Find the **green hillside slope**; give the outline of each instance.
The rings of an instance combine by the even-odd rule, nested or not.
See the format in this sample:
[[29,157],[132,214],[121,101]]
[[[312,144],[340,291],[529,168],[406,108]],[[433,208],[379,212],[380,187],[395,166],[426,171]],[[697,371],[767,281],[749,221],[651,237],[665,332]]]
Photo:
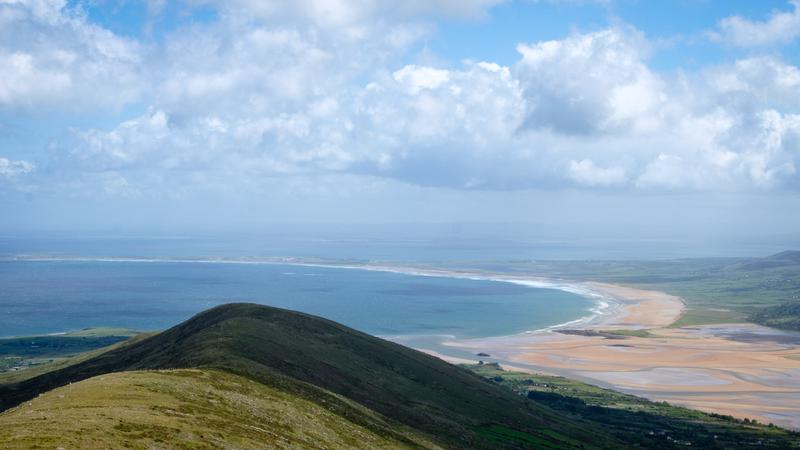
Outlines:
[[[149,372],[126,372],[102,375],[50,391],[0,416],[0,442],[3,448],[225,448],[263,448],[266,442],[272,448],[347,448],[370,449],[435,448],[434,444],[410,430],[402,430],[405,442],[385,436],[353,423],[317,404],[246,378],[215,370],[180,370]],[[366,416],[375,415],[365,408],[355,405]]]
[[[208,310],[173,328],[154,336],[114,348],[97,356],[15,383],[0,386],[0,409],[8,409],[54,388],[106,373],[148,369],[215,368],[242,376],[297,398],[313,402],[345,420],[396,442],[415,445],[397,424],[419,430],[436,443],[449,447],[472,448],[534,448],[621,447],[620,443],[602,431],[584,422],[578,422],[493,384],[470,372],[425,354],[351,329],[333,322],[305,314],[252,304],[230,304]],[[365,415],[363,406],[376,413]]]

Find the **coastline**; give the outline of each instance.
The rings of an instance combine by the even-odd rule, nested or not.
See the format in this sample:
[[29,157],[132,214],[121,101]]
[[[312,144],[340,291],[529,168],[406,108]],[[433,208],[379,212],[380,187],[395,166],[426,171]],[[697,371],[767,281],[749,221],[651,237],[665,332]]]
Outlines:
[[292,265],[313,267],[336,268],[385,272],[414,276],[436,277],[508,283],[524,286],[536,289],[551,289],[564,291],[584,297],[593,301],[596,305],[589,310],[589,314],[570,321],[549,326],[539,329],[527,330],[519,334],[526,334],[544,332],[570,327],[579,326],[589,327],[600,326],[624,311],[623,302],[599,289],[599,283],[572,282],[542,277],[532,276],[523,277],[473,271],[459,271],[429,268],[423,268],[414,266],[361,264],[355,265],[340,265],[305,263],[286,263]]
[[414,266],[363,264],[332,264],[297,262],[279,262],[282,264],[313,267],[336,268],[386,272],[417,276],[439,277],[510,283],[540,289],[555,289],[579,295],[592,300],[595,304],[588,314],[567,322],[505,336],[498,336],[484,339],[490,339],[548,333],[562,329],[594,330],[610,328],[628,330],[638,330],[656,328],[665,328],[677,321],[687,308],[682,298],[657,291],[647,290],[614,284],[589,281],[579,282],[535,276],[510,275],[475,271],[458,271]]
[[[441,345],[460,354],[488,354],[492,357],[472,358],[498,363],[509,370],[565,376],[600,386],[660,401],[713,413],[730,415],[741,419],[748,418],[796,430],[800,430],[800,333],[785,332],[751,324],[731,324],[668,328],[679,317],[685,306],[679,298],[663,293],[604,283],[585,283],[619,301],[620,308],[591,323],[570,325],[570,329],[578,332],[565,334],[555,330],[492,338],[448,340]],[[601,333],[580,333],[581,331],[613,330],[647,330],[646,337],[631,335],[615,336],[611,339]],[[438,350],[437,354],[446,356],[451,352]]]
[[[438,343],[399,336],[396,341],[456,364],[474,363],[480,360],[499,363],[508,370],[566,376],[603,387],[707,412],[730,415],[741,419],[748,418],[800,431],[800,333],[787,332],[747,323],[671,328],[687,308],[682,298],[659,291],[642,289],[610,283],[557,280],[534,276],[507,275],[401,266],[312,264],[316,266],[385,271],[424,276],[437,276],[507,282],[538,288],[559,289],[585,296],[597,302],[589,315],[565,323],[505,336],[464,339],[447,338]],[[620,335],[610,339],[597,331],[646,332],[647,337]],[[567,334],[564,330],[579,331]]]
[[[751,324],[735,324],[670,328],[686,308],[681,298],[661,292],[606,283],[569,281],[522,275],[506,275],[486,272],[446,270],[420,266],[330,262],[292,258],[197,259],[71,258],[20,257],[14,260],[47,261],[102,261],[288,265],[392,272],[412,275],[468,279],[514,283],[535,288],[557,289],[585,296],[596,302],[589,314],[574,320],[540,329],[504,336],[456,339],[451,336],[395,336],[387,338],[455,363],[475,362],[479,359],[500,364],[510,370],[559,375],[655,400],[740,418],[750,418],[796,430],[800,429],[800,333],[793,334]],[[600,331],[636,332],[646,330],[638,335],[615,336],[613,340]],[[565,330],[589,332],[564,334]]]
[[523,333],[539,332],[581,325],[586,326],[605,323],[605,316],[614,317],[621,308],[623,303],[614,297],[602,292],[603,288],[601,283],[593,283],[575,282],[535,276],[514,276],[503,274],[474,271],[460,271],[408,265],[394,265],[363,263],[346,263],[331,261],[319,261],[300,258],[271,257],[263,258],[155,258],[109,257],[59,256],[27,255],[15,255],[11,257],[0,257],[0,261],[63,262],[101,262],[223,264],[260,265],[278,265],[371,271],[417,276],[447,278],[508,283],[539,289],[554,289],[578,295],[593,301],[596,305],[588,311],[591,313],[573,320],[539,329],[528,330]]

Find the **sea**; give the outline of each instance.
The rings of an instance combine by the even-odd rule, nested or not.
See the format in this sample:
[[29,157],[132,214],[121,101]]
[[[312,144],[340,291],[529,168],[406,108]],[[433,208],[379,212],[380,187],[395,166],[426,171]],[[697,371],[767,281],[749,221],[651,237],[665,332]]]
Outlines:
[[437,277],[355,269],[273,264],[241,264],[225,262],[194,262],[79,260],[0,260],[0,336],[22,336],[63,332],[91,327],[122,327],[137,330],[156,330],[168,328],[208,308],[229,302],[251,302],[305,312],[327,318],[371,334],[383,336],[410,335],[440,335],[458,338],[496,336],[540,329],[590,314],[594,302],[589,298],[562,290],[535,288],[500,281]]
[[[28,238],[0,236],[0,336],[24,336],[65,332],[93,327],[121,327],[143,331],[167,329],[212,306],[232,302],[252,302],[315,314],[368,333],[385,337],[436,336],[459,338],[502,336],[543,329],[592,315],[597,306],[597,299],[559,289],[520,285],[499,280],[425,276],[417,274],[284,264],[220,262],[218,258],[269,257],[321,258],[356,262],[453,261],[586,258],[634,256],[632,247],[596,243],[520,242],[472,239],[463,241],[436,240],[330,239],[216,239],[172,236],[154,238],[137,236],[76,238],[72,237]],[[662,245],[663,257],[670,257],[676,245]],[[644,246],[647,253],[658,256],[658,250]],[[772,248],[761,248],[760,253],[769,253]]]

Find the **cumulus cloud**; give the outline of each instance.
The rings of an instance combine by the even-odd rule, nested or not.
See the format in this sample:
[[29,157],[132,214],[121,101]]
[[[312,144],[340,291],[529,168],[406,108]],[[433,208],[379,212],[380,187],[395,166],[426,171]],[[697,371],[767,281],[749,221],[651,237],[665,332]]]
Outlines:
[[[485,171],[490,167],[502,167],[501,160],[515,153],[510,141],[522,117],[522,98],[508,67],[487,63],[469,63],[461,70],[449,70],[409,65],[370,83],[361,90],[340,99],[325,97],[294,108],[292,113],[279,109],[248,107],[239,112],[230,110],[218,115],[205,109],[190,115],[182,109],[177,118],[163,109],[152,110],[109,131],[97,130],[76,131],[64,165],[70,162],[94,171],[131,170],[147,166],[168,170],[216,171],[254,176],[270,176],[336,172],[351,172],[392,177],[416,183],[478,187],[485,183],[500,183],[495,173]],[[500,139],[510,143],[502,153],[494,150]],[[479,173],[489,178],[481,181]]]
[[731,16],[721,20],[718,25],[718,30],[710,32],[711,39],[738,47],[758,47],[788,43],[800,36],[800,0],[792,0],[788,3],[793,7],[792,11],[774,11],[769,18],[763,21],[755,21],[739,16]]
[[698,74],[683,87],[670,94],[676,106],[676,113],[668,118],[669,133],[655,135],[650,150],[642,152],[646,157],[635,183],[640,188],[718,190],[762,190],[796,185],[796,162],[800,156],[800,148],[797,141],[797,116],[800,112],[794,78],[797,68],[775,58],[760,57],[743,59],[706,70]]
[[25,109],[38,111],[61,108],[82,109],[100,106],[118,107],[136,99],[142,90],[143,81],[139,75],[139,66],[142,57],[140,44],[120,37],[91,23],[77,11],[69,9],[65,0],[1,0],[0,5],[0,68],[0,109]]
[[362,154],[380,153],[381,157],[369,165],[359,164],[356,169],[426,185],[440,185],[464,188],[502,188],[520,184],[530,163],[514,166],[511,162],[521,157],[524,149],[517,147],[514,135],[524,116],[524,102],[518,82],[507,67],[485,62],[468,62],[460,69],[443,69],[413,65],[404,66],[392,74],[368,84],[358,100],[355,119],[357,140],[351,145]]
[[525,127],[537,129],[548,128],[558,132],[574,134],[592,134],[598,132],[633,131],[649,129],[656,125],[658,109],[664,101],[663,82],[648,69],[644,61],[648,51],[644,37],[634,29],[614,27],[609,29],[587,34],[575,34],[565,39],[518,45],[522,57],[516,69],[524,90],[528,108]]
[[[237,13],[245,0],[221,4],[219,20],[194,24],[170,34],[154,50],[114,35],[56,1],[4,3],[0,4],[0,21],[23,33],[37,32],[40,39],[14,40],[0,26],[0,61],[11,69],[0,72],[0,108],[55,108],[74,103],[93,104],[95,108],[123,104],[141,96],[147,107],[115,125],[77,128],[53,144],[46,164],[60,181],[54,188],[124,196],[179,195],[192,189],[259,193],[265,180],[338,175],[398,180],[412,185],[474,190],[579,187],[583,189],[698,190],[764,190],[797,186],[797,166],[800,156],[800,69],[776,56],[753,56],[690,72],[661,74],[648,64],[651,48],[643,33],[625,24],[585,33],[574,32],[562,39],[520,44],[517,63],[506,66],[490,61],[466,60],[456,64],[409,62],[409,50],[432,32],[421,16],[475,17],[497,2],[409,1],[397,15],[387,15],[388,3],[375,0],[280,2],[256,2],[247,20]],[[8,173],[29,173],[34,167],[2,159]]]
[[710,91],[697,98],[707,100],[711,108],[722,107],[728,110],[745,112],[759,111],[765,108],[779,108],[783,110],[797,110],[800,103],[800,69],[774,56],[758,56],[741,59],[706,70],[703,75]]
[[628,28],[614,28],[586,34],[574,34],[562,40],[520,45],[520,60],[511,68],[488,62],[465,61],[459,68],[408,64],[391,71],[369,69],[384,53],[366,53],[348,66],[333,44],[321,44],[299,29],[277,29],[255,26],[226,41],[224,29],[215,29],[194,41],[171,40],[166,51],[173,65],[156,88],[158,100],[151,110],[110,130],[76,130],[65,161],[90,171],[136,172],[148,167],[167,173],[191,173],[216,186],[232,175],[242,182],[263,177],[348,173],[392,178],[414,184],[473,189],[506,189],[574,185],[587,188],[694,189],[767,189],[792,184],[797,155],[798,69],[774,57],[747,58],[670,80],[652,71],[646,64],[647,46],[641,33]]

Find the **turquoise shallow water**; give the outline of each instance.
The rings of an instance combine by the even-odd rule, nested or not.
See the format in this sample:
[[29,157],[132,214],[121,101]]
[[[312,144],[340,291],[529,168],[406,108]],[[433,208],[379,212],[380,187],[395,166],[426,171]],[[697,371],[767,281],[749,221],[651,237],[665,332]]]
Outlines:
[[110,326],[147,330],[163,329],[176,324],[205,309],[223,303],[241,301],[260,303],[316,314],[369,333],[383,336],[406,335],[452,335],[458,337],[479,337],[503,335],[543,328],[587,315],[594,303],[578,295],[557,290],[533,288],[501,282],[432,277],[349,269],[281,265],[167,262],[45,261],[0,261],[0,336],[14,336],[61,332],[89,327]]

